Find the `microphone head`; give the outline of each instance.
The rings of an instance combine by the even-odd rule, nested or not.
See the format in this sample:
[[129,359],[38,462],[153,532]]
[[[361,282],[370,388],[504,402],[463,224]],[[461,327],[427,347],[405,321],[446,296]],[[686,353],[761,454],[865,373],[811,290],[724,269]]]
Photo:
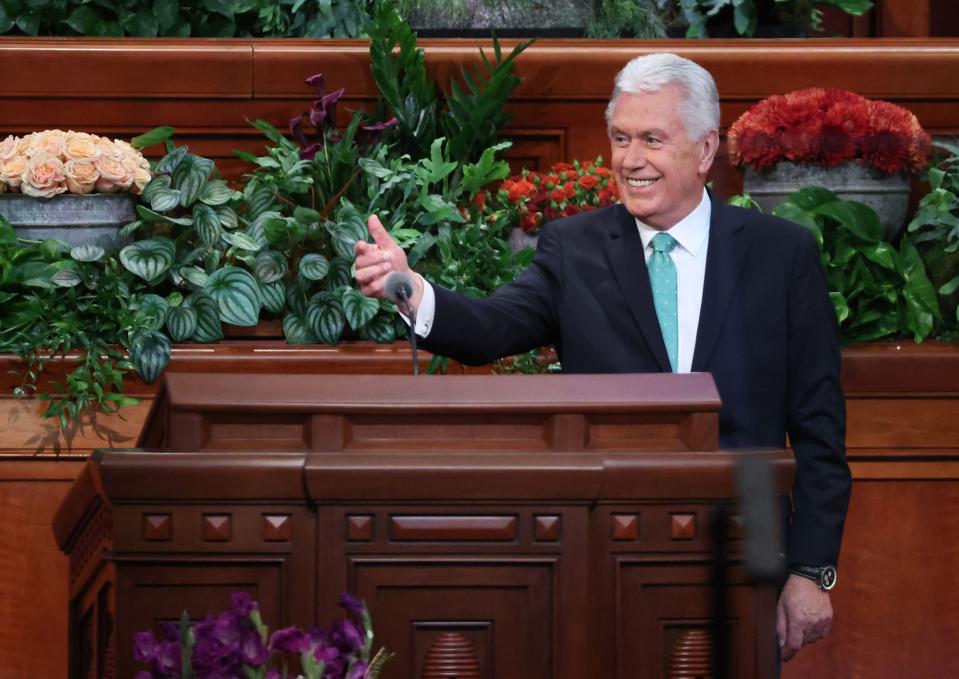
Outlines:
[[412,297],[414,288],[412,279],[410,275],[404,272],[392,272],[387,277],[384,286],[384,294],[386,298],[395,303],[399,303],[408,300]]

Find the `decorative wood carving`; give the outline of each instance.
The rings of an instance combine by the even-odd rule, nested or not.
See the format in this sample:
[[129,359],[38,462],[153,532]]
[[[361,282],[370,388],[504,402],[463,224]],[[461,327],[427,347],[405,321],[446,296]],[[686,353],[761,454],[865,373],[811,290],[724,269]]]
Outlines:
[[233,525],[232,516],[229,514],[204,514],[202,518],[202,531],[203,539],[210,542],[225,542],[232,540]]
[[172,533],[172,516],[168,513],[160,514],[143,514],[143,539],[147,541],[167,541],[171,539]]
[[556,542],[560,540],[562,522],[560,516],[556,515],[539,515],[535,517],[535,525],[534,530],[535,540],[541,542]]
[[351,515],[347,516],[347,526],[346,531],[348,541],[369,541],[373,539],[374,523],[373,515],[364,514],[362,515]]
[[515,541],[517,530],[517,520],[515,516],[437,516],[393,516],[390,520],[390,535],[392,540],[400,542],[405,541],[451,541],[464,542]]
[[638,536],[639,518],[638,514],[616,514],[612,516],[612,536],[614,540],[621,541],[629,541],[636,540]]
[[697,536],[697,523],[695,514],[679,513],[670,515],[670,532],[672,540],[694,540]]
[[292,520],[290,514],[264,514],[262,527],[263,531],[263,540],[270,542],[289,542],[291,535],[291,528]]
[[474,645],[466,636],[458,632],[441,632],[432,643],[423,661],[423,669],[419,679],[480,679],[480,665]]
[[683,632],[673,645],[669,657],[669,679],[712,679],[714,675],[712,671],[711,655],[713,646],[711,636],[706,629],[691,629]]
[[72,584],[87,570],[90,562],[98,558],[98,552],[110,544],[112,525],[112,512],[110,506],[102,503],[97,506],[93,518],[85,527],[81,533],[76,544],[70,554],[70,580]]

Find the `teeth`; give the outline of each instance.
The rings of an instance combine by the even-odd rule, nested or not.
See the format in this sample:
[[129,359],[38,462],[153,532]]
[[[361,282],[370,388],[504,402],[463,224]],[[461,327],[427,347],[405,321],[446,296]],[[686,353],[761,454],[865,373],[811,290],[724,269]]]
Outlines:
[[631,186],[638,187],[646,187],[651,185],[655,183],[656,179],[640,179],[626,178],[627,183]]

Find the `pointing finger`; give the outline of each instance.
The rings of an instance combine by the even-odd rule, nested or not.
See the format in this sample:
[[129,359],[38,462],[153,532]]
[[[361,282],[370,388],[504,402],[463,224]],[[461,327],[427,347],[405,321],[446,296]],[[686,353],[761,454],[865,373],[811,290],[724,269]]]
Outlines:
[[375,242],[380,248],[387,250],[397,246],[384,228],[377,215],[374,214],[369,217],[368,222],[369,231]]

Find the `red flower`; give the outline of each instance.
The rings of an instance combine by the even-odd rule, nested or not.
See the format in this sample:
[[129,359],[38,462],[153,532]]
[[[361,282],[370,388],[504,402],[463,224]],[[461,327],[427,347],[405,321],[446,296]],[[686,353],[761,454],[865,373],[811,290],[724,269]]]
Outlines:
[[530,182],[524,179],[520,179],[513,184],[508,193],[508,200],[515,204],[520,202],[521,198],[525,197],[531,194],[535,189],[534,185]]
[[560,203],[564,202],[567,196],[565,190],[561,188],[554,190],[550,195],[550,199],[556,203]]
[[554,164],[550,167],[550,171],[554,173],[565,172],[573,172],[575,168],[571,165],[566,163],[559,162]]
[[577,182],[583,189],[590,190],[594,188],[599,184],[599,180],[595,176],[589,175],[585,175],[578,178]]
[[905,109],[887,102],[868,100],[848,90],[809,88],[767,98],[755,105],[734,122],[728,133],[727,142],[729,157],[733,163],[762,169],[782,160],[833,166],[855,159],[859,159],[887,172],[907,170],[918,171],[928,162],[931,140],[912,113]]

